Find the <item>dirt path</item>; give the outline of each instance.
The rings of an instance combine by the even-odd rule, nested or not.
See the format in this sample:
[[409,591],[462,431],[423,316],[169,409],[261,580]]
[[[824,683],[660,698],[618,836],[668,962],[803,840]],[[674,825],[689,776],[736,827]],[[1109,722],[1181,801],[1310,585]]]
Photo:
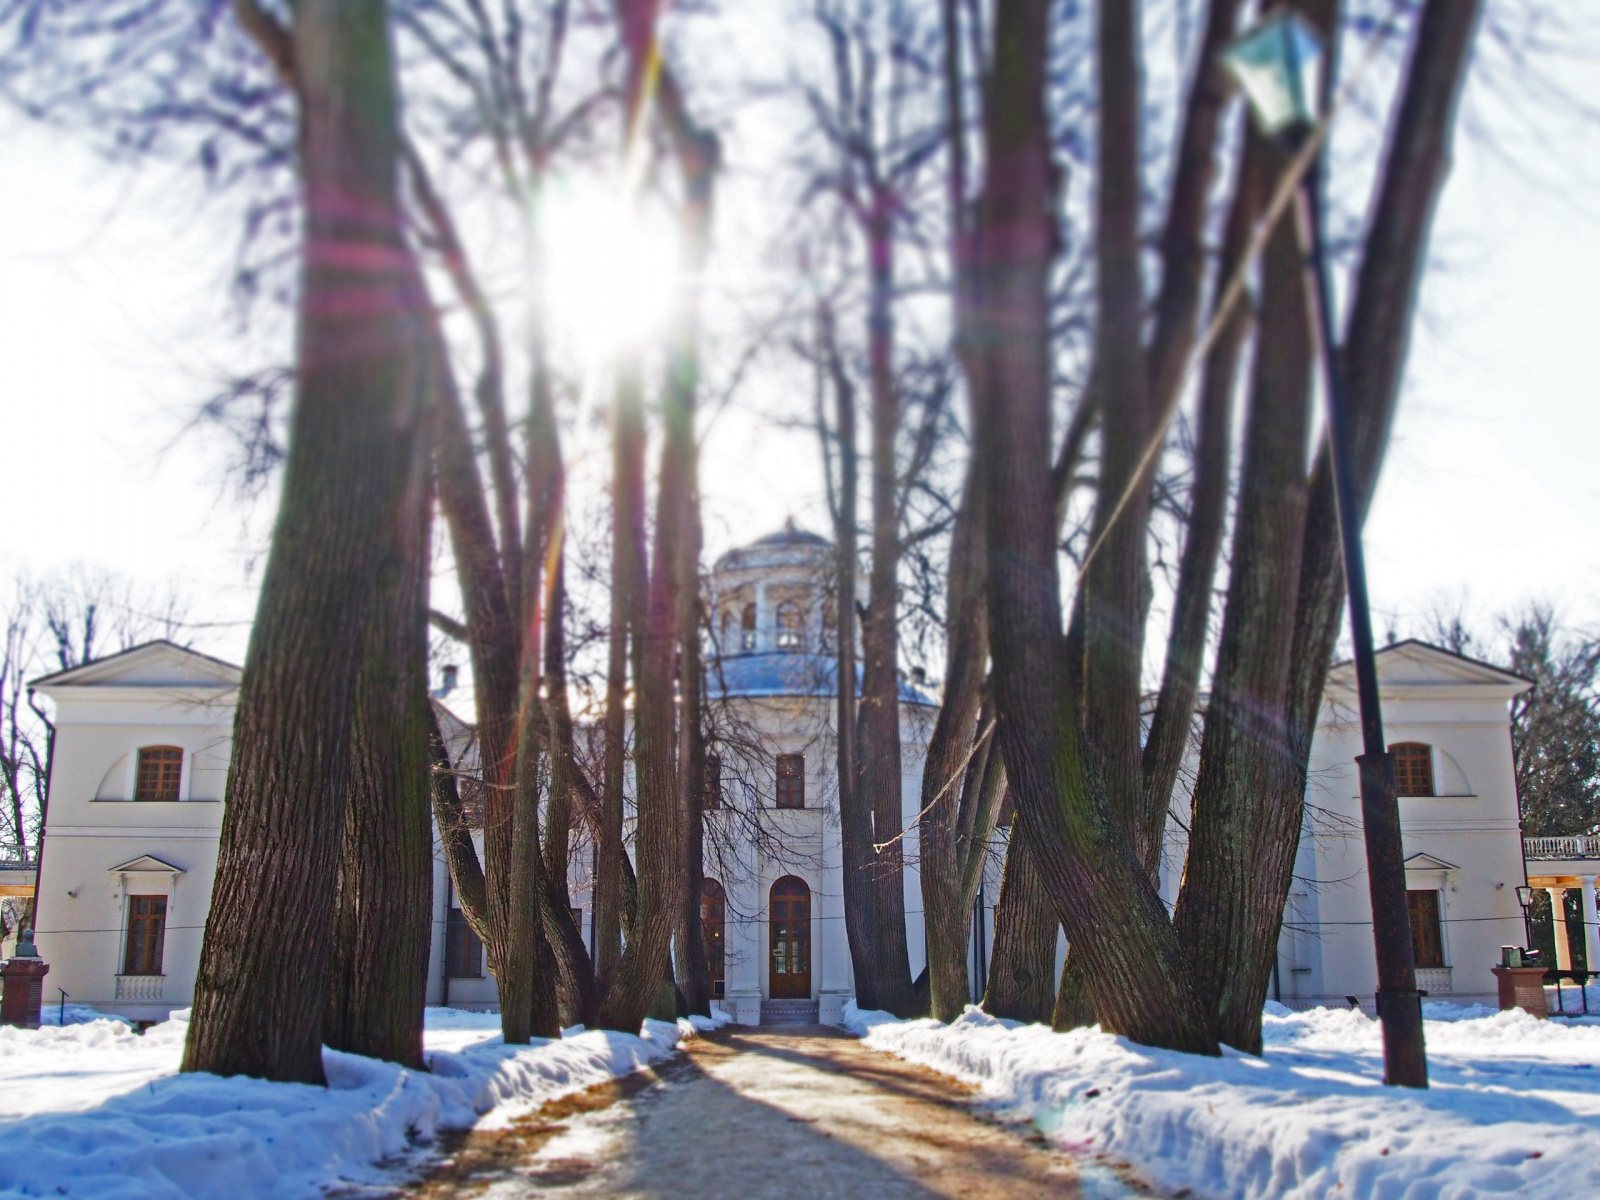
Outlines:
[[721,1032],[692,1041],[688,1052],[661,1067],[548,1106],[502,1133],[474,1135],[449,1164],[415,1190],[421,1200],[476,1196],[491,1200],[550,1195],[580,1200],[619,1198],[690,1200],[930,1200],[935,1197],[987,1200],[1015,1197],[1129,1197],[1143,1195],[1101,1169],[1083,1175],[1072,1160],[972,1113],[973,1091],[943,1076],[870,1049],[833,1029],[770,1029]]

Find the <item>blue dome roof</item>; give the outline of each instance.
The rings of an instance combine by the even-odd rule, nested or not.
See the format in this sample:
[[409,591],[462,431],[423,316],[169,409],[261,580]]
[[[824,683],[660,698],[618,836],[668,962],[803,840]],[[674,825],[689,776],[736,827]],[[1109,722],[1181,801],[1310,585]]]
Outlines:
[[[828,698],[836,695],[837,662],[833,657],[820,653],[790,653],[736,654],[707,663],[707,684],[709,699],[723,699],[786,696]],[[899,687],[900,703],[936,707],[938,702],[933,696],[902,679]],[[859,693],[861,667],[857,664],[857,688]]]

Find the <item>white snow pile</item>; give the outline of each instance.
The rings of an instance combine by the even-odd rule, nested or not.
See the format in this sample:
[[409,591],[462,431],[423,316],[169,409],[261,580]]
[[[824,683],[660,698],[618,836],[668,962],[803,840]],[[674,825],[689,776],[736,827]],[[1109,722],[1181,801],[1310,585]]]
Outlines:
[[184,1010],[140,1036],[119,1020],[91,1020],[35,1030],[0,1027],[0,1200],[41,1197],[81,1200],[297,1200],[340,1188],[391,1185],[421,1163],[438,1130],[471,1126],[487,1112],[497,1124],[555,1098],[631,1072],[670,1055],[694,1025],[647,1021],[639,1036],[577,1029],[527,1046],[504,1046],[498,1038],[498,1015],[429,1009],[424,1042],[431,1073],[324,1049],[328,1088],[178,1072],[189,1013]]
[[1165,1191],[1214,1200],[1364,1200],[1461,1200],[1504,1195],[1557,1198],[1600,1195],[1600,1027],[1538,1020],[1524,1013],[1428,1004],[1425,1011],[1432,1088],[1418,1091],[1382,1087],[1379,1024],[1357,1011],[1322,1008],[1299,1013],[1269,1003],[1261,1059],[1235,1053],[1215,1059],[1147,1048],[1095,1029],[1056,1034],[1045,1027],[998,1020],[973,1007],[948,1027],[932,1020],[898,1021],[884,1013],[860,1010],[847,1004],[845,1023],[869,1045],[978,1085],[998,1117],[1031,1122],[1056,1145],[1109,1163],[1128,1162],[1141,1177]]

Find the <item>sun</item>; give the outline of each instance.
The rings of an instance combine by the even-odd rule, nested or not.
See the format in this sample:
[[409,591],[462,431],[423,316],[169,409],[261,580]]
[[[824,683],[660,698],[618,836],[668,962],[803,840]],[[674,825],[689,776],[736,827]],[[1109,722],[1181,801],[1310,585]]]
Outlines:
[[663,331],[678,282],[677,243],[670,221],[653,218],[646,207],[628,202],[619,189],[578,183],[553,188],[546,202],[542,223],[546,265],[545,306],[552,336],[575,351],[587,371],[609,365],[618,353],[643,347]]

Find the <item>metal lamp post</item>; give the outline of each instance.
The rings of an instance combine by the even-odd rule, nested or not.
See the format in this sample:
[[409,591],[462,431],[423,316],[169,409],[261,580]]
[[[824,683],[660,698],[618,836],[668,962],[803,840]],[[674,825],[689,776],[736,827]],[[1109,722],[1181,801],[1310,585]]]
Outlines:
[[[1334,305],[1322,239],[1316,161],[1301,179],[1296,196],[1299,233],[1309,269],[1308,296],[1317,324],[1325,383],[1328,435],[1347,586],[1364,752],[1357,759],[1378,976],[1377,1011],[1382,1024],[1385,1084],[1423,1088],[1428,1085],[1420,994],[1416,986],[1394,761],[1384,739],[1360,528],[1361,518],[1352,451],[1352,431],[1333,321]],[[1239,38],[1224,54],[1223,62],[1245,92],[1260,131],[1298,152],[1318,125],[1325,58],[1320,37],[1299,15],[1281,7]]]
[[1523,885],[1515,888],[1517,900],[1523,912],[1525,931],[1525,946],[1531,949],[1532,945],[1531,920],[1531,910],[1534,898],[1534,891],[1531,886]]

